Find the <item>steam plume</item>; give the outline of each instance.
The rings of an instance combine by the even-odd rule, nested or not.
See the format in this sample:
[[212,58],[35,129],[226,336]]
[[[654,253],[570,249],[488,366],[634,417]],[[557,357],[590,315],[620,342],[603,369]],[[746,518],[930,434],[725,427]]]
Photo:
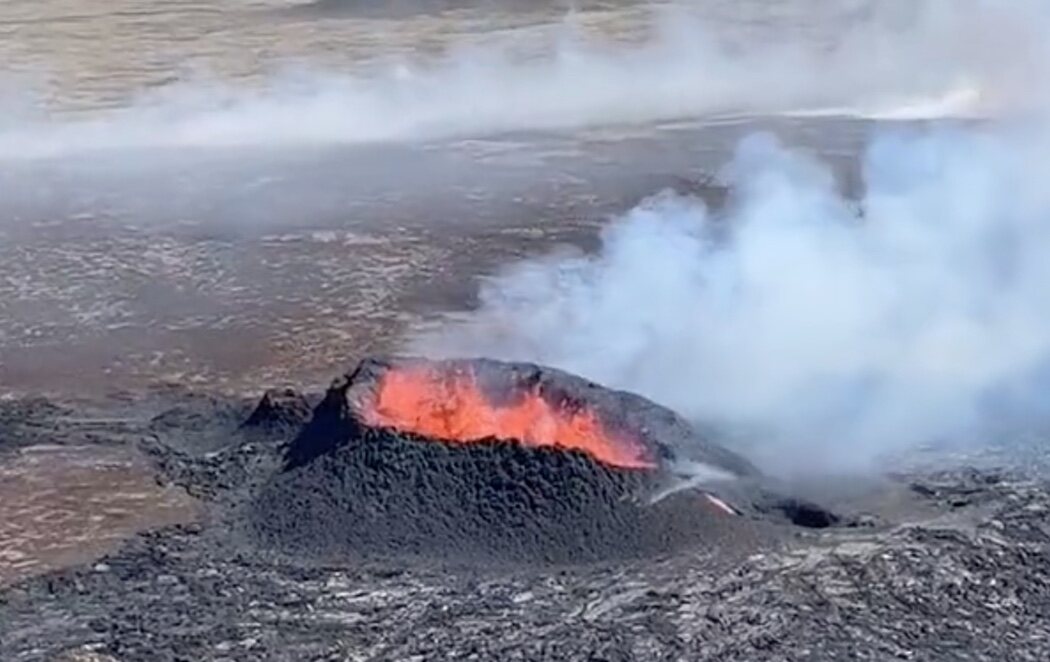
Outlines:
[[1028,126],[1011,129],[944,127],[924,132],[888,132],[873,139],[864,159],[865,189],[858,203],[839,194],[831,170],[809,156],[785,148],[767,134],[745,139],[721,175],[734,194],[724,210],[714,214],[699,200],[664,194],[652,198],[606,228],[598,255],[556,255],[515,265],[482,285],[479,309],[456,325],[455,331],[418,339],[423,350],[449,354],[483,354],[555,365],[612,386],[638,391],[695,419],[751,431],[770,443],[770,461],[825,461],[856,466],[912,444],[982,432],[1005,421],[1031,421],[1045,416],[1050,360],[1050,193],[1047,188],[1046,132]]
[[[128,107],[81,118],[0,116],[0,158],[51,157],[102,149],[298,145],[428,139],[499,131],[563,128],[720,115],[827,113],[884,117],[921,117],[998,112],[1031,92],[1028,80],[1045,69],[1045,42],[1037,26],[1045,25],[1045,6],[1037,0],[1018,0],[1007,5],[983,0],[927,1],[867,2],[830,13],[825,2],[793,2],[802,17],[788,17],[765,27],[744,15],[735,27],[681,9],[660,11],[653,35],[641,43],[597,43],[568,27],[560,27],[545,55],[520,57],[520,38],[455,49],[442,61],[419,64],[392,62],[345,72],[281,73],[256,92],[183,81]],[[826,20],[824,35],[793,28]]]

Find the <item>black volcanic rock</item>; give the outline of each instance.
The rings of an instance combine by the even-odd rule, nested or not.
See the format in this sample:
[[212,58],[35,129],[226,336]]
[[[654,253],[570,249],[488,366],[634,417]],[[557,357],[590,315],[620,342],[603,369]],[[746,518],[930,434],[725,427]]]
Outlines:
[[285,456],[286,467],[290,469],[305,464],[322,455],[336,450],[361,435],[360,425],[350,407],[346,394],[352,380],[352,375],[346,375],[333,381],[322,401],[315,409],[311,417],[287,449]]
[[54,429],[57,420],[65,411],[45,398],[26,398],[17,400],[0,400],[0,453],[31,445],[37,443],[54,443],[56,436]]
[[423,556],[457,560],[487,558],[542,562],[577,562],[663,553],[690,544],[709,542],[729,532],[729,520],[737,519],[716,510],[699,491],[682,492],[653,505],[649,501],[656,480],[652,471],[609,468],[580,453],[548,448],[528,448],[509,441],[454,446],[386,430],[365,429],[361,438],[274,477],[253,501],[250,515],[255,533],[263,543],[298,553]]
[[[99,560],[0,586],[0,661],[74,659],[143,662],[348,659],[363,653],[376,660],[434,659],[513,660],[614,659],[724,662],[841,660],[1010,660],[1039,662],[1050,658],[1050,497],[1045,444],[1015,456],[1016,446],[1001,448],[1026,471],[959,468],[894,475],[873,492],[839,491],[836,481],[810,487],[841,504],[855,500],[876,518],[864,531],[834,527],[804,530],[711,513],[697,491],[685,490],[654,504],[631,497],[645,493],[654,474],[605,468],[582,455],[494,442],[472,446],[465,455],[441,443],[368,429],[293,469],[286,468],[279,444],[246,441],[201,457],[187,452],[172,460],[190,469],[185,480],[215,493],[201,522],[143,533]],[[123,445],[156,429],[147,417],[128,419],[124,404],[109,417],[75,404],[60,411],[20,404],[0,407],[0,430],[50,443]],[[821,527],[825,517],[782,498],[783,515]],[[178,420],[196,437],[204,419],[170,416],[165,439],[180,440]],[[527,563],[475,563],[481,556],[534,561],[601,560],[548,567]],[[275,553],[240,535],[248,525],[293,554]],[[223,406],[212,419],[218,437],[232,429]],[[25,505],[45,515],[47,504],[32,498]],[[406,507],[419,507],[419,517],[397,518]],[[264,529],[258,519],[265,514],[278,519]],[[343,526],[357,527],[353,541]],[[965,461],[987,463],[984,454]]]
[[256,429],[268,431],[296,430],[309,420],[311,414],[310,405],[305,396],[296,390],[289,388],[267,390],[249,417],[242,425],[242,429]]
[[[287,449],[285,470],[274,476],[255,497],[250,510],[253,532],[265,544],[301,552],[420,555],[462,559],[478,557],[563,562],[656,554],[688,545],[713,542],[734,529],[736,518],[715,507],[703,493],[689,488],[653,502],[684,460],[714,468],[727,480],[756,480],[760,474],[746,460],[700,436],[678,415],[637,395],[608,389],[567,373],[530,364],[506,363],[483,359],[430,362],[418,358],[366,359],[351,373],[335,381],[305,427]],[[452,444],[363,423],[362,413],[386,369],[421,366],[441,370],[469,369],[486,395],[497,398],[526,390],[560,406],[584,406],[597,414],[604,426],[638,439],[653,462],[652,468],[630,469],[609,466],[580,451],[527,447],[512,440],[491,439],[469,444]]]

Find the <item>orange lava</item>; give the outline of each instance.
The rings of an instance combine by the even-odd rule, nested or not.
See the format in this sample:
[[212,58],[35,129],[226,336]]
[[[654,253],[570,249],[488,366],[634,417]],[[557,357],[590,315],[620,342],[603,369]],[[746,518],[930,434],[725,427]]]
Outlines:
[[388,427],[450,442],[470,443],[492,438],[515,441],[534,447],[549,446],[582,451],[609,465],[628,468],[650,468],[654,466],[644,455],[637,443],[609,433],[594,412],[586,409],[561,409],[550,404],[538,392],[524,391],[517,402],[499,406],[490,403],[478,386],[472,373],[465,371],[438,370],[412,367],[386,370],[381,379],[373,403],[364,413],[365,422],[375,427]]

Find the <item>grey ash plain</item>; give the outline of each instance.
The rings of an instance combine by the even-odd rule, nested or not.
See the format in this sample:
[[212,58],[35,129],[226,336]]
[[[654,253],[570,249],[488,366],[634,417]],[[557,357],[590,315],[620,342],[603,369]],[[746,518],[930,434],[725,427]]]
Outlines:
[[[394,348],[402,335],[447,310],[470,308],[477,275],[563,242],[591,248],[602,222],[667,186],[718,200],[709,178],[739,134],[767,127],[840,163],[848,186],[855,150],[870,127],[862,122],[783,122],[700,127],[676,124],[637,132],[505,137],[426,146],[314,151],[273,155],[215,154],[143,155],[142,168],[100,169],[97,162],[29,163],[6,169],[0,289],[0,380],[9,396],[0,402],[0,466],[10,466],[37,447],[135,452],[159,487],[179,491],[196,505],[194,514],[144,527],[96,553],[11,578],[0,587],[0,659],[15,661],[566,659],[617,660],[1044,660],[1050,657],[1050,493],[1039,445],[983,444],[979,453],[913,458],[892,474],[857,485],[807,485],[860,525],[820,529],[748,519],[719,543],[581,562],[482,561],[449,555],[356,554],[325,549],[290,551],[259,544],[239,524],[240,509],[281,467],[283,449],[331,378],[363,356]],[[281,399],[279,424],[243,426],[263,390],[286,383],[306,393]]]

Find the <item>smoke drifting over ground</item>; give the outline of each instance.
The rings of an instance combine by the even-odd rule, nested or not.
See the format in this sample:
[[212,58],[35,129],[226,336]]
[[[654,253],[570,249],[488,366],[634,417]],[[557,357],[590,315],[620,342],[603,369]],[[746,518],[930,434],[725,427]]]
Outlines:
[[685,9],[656,11],[655,28],[647,39],[629,44],[589,38],[574,23],[517,33],[470,47],[454,48],[441,59],[414,63],[385,60],[347,72],[284,73],[252,91],[181,80],[127,107],[80,119],[28,118],[24,112],[0,120],[0,157],[51,157],[90,150],[164,147],[270,146],[424,139],[513,130],[549,129],[720,115],[796,113],[829,113],[884,117],[923,117],[996,112],[1017,102],[1033,72],[1044,69],[1039,26],[1045,24],[1040,2],[1015,2],[1006,7],[978,0],[951,2],[863,2],[834,12],[797,2],[806,20],[766,21],[741,17],[732,25],[716,24]]
[[943,128],[927,132],[883,134],[872,141],[864,160],[865,189],[859,202],[843,198],[828,167],[761,134],[744,140],[721,176],[734,193],[725,209],[713,214],[701,201],[666,194],[652,198],[606,228],[598,255],[559,255],[516,265],[482,285],[480,308],[449,333],[421,339],[417,349],[446,354],[478,354],[551,364],[615,387],[635,390],[692,418],[752,431],[768,441],[772,460],[861,466],[878,455],[914,444],[988,432],[994,427],[1043,419],[1050,372],[1050,262],[1050,193],[1046,191],[1045,132],[1019,127],[1014,130]]

